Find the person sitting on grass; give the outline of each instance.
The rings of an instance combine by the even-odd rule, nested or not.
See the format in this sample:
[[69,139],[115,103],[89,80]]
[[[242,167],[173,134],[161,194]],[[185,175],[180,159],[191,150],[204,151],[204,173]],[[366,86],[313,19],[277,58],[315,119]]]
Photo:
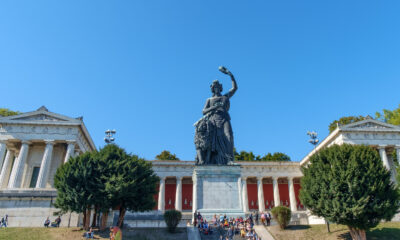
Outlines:
[[50,224],[50,221],[48,216],[44,223],[44,227],[48,228]]
[[56,224],[56,227],[59,227],[61,222],[61,219],[59,215],[55,220]]
[[115,226],[114,227],[110,227],[110,240],[122,240],[122,232],[119,227]]
[[90,228],[88,233],[87,231],[85,234],[86,239],[93,239],[94,237],[94,233],[92,228]]

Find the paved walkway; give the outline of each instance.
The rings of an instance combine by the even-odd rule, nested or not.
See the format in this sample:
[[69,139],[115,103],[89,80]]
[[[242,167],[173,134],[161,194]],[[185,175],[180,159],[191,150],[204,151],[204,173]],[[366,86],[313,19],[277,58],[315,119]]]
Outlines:
[[274,240],[273,236],[269,233],[265,227],[261,225],[254,225],[254,229],[259,237],[261,237],[261,240]]
[[201,240],[199,232],[197,228],[196,227],[188,226],[187,228],[187,232],[188,240]]

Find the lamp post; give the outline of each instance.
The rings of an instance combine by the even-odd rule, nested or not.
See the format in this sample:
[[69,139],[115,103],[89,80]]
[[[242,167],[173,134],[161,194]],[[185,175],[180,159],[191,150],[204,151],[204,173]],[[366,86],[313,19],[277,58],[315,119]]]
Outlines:
[[310,142],[313,146],[314,144],[314,150],[319,141],[317,138],[317,134],[318,135],[316,132],[312,131],[313,132],[308,131],[307,134],[308,135],[309,135],[311,139],[309,140],[309,144]]
[[[318,134],[314,131],[310,132],[309,130],[306,134],[310,136],[309,143],[311,143],[314,147],[314,152],[316,149],[316,145],[318,144],[319,140],[318,141],[317,136]],[[326,220],[325,219],[326,223],[328,232],[330,232],[330,229],[329,222]]]
[[111,130],[109,130],[109,129],[105,131],[106,136],[105,136],[104,140],[106,143],[107,144],[113,143],[115,141],[115,137],[114,139],[113,135],[116,134],[116,130],[115,129]]

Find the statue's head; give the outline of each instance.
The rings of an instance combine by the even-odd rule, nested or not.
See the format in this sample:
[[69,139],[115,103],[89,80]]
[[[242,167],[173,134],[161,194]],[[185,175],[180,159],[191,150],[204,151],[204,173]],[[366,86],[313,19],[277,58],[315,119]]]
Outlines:
[[222,84],[219,84],[221,83],[217,80],[214,80],[210,87],[211,88],[211,92],[214,94],[218,94],[222,92],[223,90]]

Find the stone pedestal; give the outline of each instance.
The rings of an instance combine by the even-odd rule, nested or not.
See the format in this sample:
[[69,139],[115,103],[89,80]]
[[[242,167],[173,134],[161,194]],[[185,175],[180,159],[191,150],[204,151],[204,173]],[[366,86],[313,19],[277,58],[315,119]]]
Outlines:
[[197,166],[194,168],[193,175],[194,185],[196,189],[194,189],[195,194],[194,199],[196,208],[192,209],[199,211],[204,218],[211,219],[213,215],[225,214],[229,217],[245,216],[243,209],[242,198],[240,194],[241,181],[240,180],[241,171],[240,166],[211,166]]

